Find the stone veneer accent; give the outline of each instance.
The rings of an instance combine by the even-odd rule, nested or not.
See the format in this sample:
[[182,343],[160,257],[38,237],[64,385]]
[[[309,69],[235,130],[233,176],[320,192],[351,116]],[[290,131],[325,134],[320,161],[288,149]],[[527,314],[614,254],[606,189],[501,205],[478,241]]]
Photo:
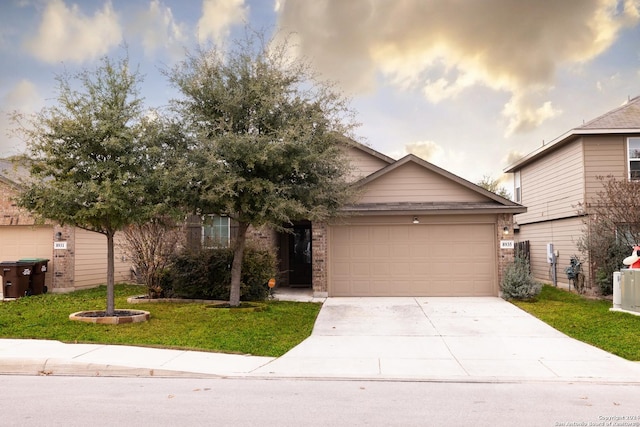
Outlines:
[[70,292],[75,290],[75,227],[71,226],[64,226],[56,225],[53,229],[52,242],[59,241],[66,242],[67,246],[65,250],[59,249],[53,249],[52,284],[49,290],[53,292]]
[[[498,281],[499,291],[501,291],[501,286],[502,280],[506,267],[514,261],[515,253],[515,249],[500,249],[500,240],[515,240],[513,224],[513,214],[497,214],[497,222],[496,231],[498,244],[496,245],[498,265]],[[509,232],[506,236],[504,232],[504,227],[508,227]]]
[[328,231],[327,224],[323,222],[314,222],[312,225],[312,279],[313,297],[328,297],[327,262],[328,241],[327,237]]

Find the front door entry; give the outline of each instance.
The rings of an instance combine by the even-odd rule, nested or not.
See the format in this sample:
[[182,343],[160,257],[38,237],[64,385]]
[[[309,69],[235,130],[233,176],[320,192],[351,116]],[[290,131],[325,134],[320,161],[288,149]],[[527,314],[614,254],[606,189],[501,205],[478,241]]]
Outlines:
[[310,223],[298,224],[293,226],[293,233],[289,235],[289,282],[290,286],[312,286],[312,250],[311,227]]

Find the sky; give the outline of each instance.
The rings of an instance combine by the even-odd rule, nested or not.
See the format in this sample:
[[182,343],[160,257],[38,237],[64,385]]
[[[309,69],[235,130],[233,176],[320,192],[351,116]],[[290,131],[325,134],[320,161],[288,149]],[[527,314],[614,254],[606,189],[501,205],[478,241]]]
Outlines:
[[11,132],[10,112],[32,113],[55,104],[58,74],[94,68],[103,56],[121,58],[126,46],[131,64],[137,65],[145,77],[141,88],[146,104],[160,108],[176,95],[162,72],[184,59],[185,50],[208,44],[224,45],[241,35],[245,27],[291,35],[296,54],[309,60],[323,77],[334,82],[350,100],[360,126],[355,131],[357,140],[395,159],[411,153],[474,183],[486,176],[504,181],[510,191],[512,179],[501,172],[507,165],[568,131],[640,95],[640,0],[211,0],[0,0],[0,157],[23,153],[26,145]]

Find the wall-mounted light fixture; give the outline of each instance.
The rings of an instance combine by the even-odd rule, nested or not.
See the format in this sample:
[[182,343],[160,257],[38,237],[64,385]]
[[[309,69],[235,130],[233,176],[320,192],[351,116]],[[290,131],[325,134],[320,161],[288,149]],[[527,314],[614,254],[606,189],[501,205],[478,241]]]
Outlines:
[[55,236],[55,240],[58,241],[60,241],[62,238],[62,234],[59,230],[59,232],[56,232]]
[[503,229],[503,233],[504,235],[508,235],[509,233],[509,227],[507,226],[506,225]]
[[413,217],[413,219],[412,223],[415,224],[419,224],[420,222],[417,216],[415,217]]

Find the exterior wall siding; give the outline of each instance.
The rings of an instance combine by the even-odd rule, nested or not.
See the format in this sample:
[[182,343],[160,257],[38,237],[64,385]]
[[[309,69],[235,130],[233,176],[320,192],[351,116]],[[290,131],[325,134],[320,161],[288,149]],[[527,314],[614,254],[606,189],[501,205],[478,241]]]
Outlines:
[[414,163],[408,163],[368,183],[365,191],[358,203],[389,203],[412,202],[478,202],[487,201],[485,197],[446,178],[431,172]]
[[[75,278],[74,285],[75,289],[91,287],[106,283],[107,273],[107,244],[106,237],[101,234],[80,229],[76,229],[75,244],[75,253],[74,274]],[[116,233],[115,250],[115,264],[114,279],[116,283],[131,281],[131,270],[132,266],[124,254],[119,244],[120,238]]]
[[[550,265],[547,261],[547,243],[553,243],[554,249],[560,253],[557,262],[556,275],[558,283],[568,286],[568,282],[564,269],[569,266],[571,255],[577,255],[584,261],[582,254],[577,247],[578,240],[583,234],[583,226],[582,217],[574,217],[565,219],[532,224],[520,225],[520,230],[517,236],[517,241],[530,241],[531,273],[536,280],[546,283],[552,283]],[[588,269],[584,263],[583,272],[588,278]]]
[[573,216],[577,214],[578,205],[583,202],[585,193],[582,140],[578,139],[555,151],[531,165],[527,165],[520,170],[521,174],[522,205],[527,206],[528,212],[516,215],[516,222],[520,225]]
[[626,179],[628,175],[626,161],[626,143],[627,137],[622,135],[601,135],[590,137],[584,137],[585,177],[586,200],[591,200],[597,196],[598,192],[602,191],[602,182],[597,179],[598,176],[606,177],[611,175],[617,179]]
[[383,168],[389,164],[384,161],[355,147],[349,147],[348,152],[351,169],[349,180],[355,181],[363,178]]

